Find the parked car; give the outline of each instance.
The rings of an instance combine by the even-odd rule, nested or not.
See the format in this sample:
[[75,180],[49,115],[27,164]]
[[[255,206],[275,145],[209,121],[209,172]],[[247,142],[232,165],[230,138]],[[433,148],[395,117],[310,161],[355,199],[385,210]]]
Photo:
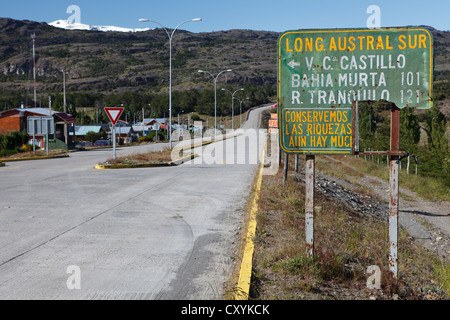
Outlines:
[[92,147],[94,144],[92,142],[86,141],[80,141],[79,143],[78,141],[75,147],[75,148],[82,149],[86,148],[87,147]]
[[94,144],[94,146],[98,147],[103,146],[110,146],[111,144],[112,143],[108,140],[97,140]]

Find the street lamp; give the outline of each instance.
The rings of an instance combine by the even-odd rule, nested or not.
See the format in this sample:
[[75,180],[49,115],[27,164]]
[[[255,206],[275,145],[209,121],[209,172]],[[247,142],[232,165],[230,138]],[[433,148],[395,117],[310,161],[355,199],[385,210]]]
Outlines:
[[228,69],[222,71],[215,76],[211,73],[207,71],[202,70],[198,70],[199,73],[206,73],[210,75],[214,80],[215,102],[215,128],[214,133],[216,138],[217,122],[217,80],[220,75],[225,72],[232,72],[232,69]]
[[168,125],[169,133],[170,149],[172,149],[172,134],[171,130],[172,116],[172,41],[175,31],[182,25],[189,22],[193,22],[202,21],[202,19],[200,18],[197,18],[193,19],[187,20],[181,23],[174,29],[173,30],[171,34],[169,32],[166,27],[163,26],[163,25],[156,21],[147,19],[139,19],[140,22],[152,22],[157,24],[161,26],[165,31],[166,32],[169,39],[170,47],[170,74],[169,95],[169,127]]
[[238,89],[232,93],[232,92],[224,88],[223,88],[220,90],[225,91],[229,92],[232,96],[232,130],[234,130],[234,99],[235,99],[234,95],[239,91],[243,91],[244,89],[242,88]]
[[243,99],[240,99],[236,98],[240,103],[240,127],[242,127],[242,123],[241,119],[242,113],[242,104],[244,100],[251,100],[247,97]]

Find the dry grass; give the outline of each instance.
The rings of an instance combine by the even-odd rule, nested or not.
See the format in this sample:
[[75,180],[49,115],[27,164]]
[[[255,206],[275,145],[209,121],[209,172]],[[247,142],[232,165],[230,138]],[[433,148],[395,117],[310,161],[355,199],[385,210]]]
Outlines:
[[[399,232],[399,279],[396,283],[388,270],[388,228],[387,221],[363,216],[340,203],[316,194],[315,204],[322,207],[322,212],[315,215],[315,242],[314,259],[305,255],[304,183],[290,176],[284,186],[282,182],[281,172],[277,176],[264,176],[259,205],[257,232],[255,239],[254,274],[251,296],[255,299],[366,299],[374,298],[381,299],[399,298],[404,299],[448,299],[448,266],[437,257],[413,243],[405,232]],[[366,269],[372,265],[378,265],[381,270],[381,290],[371,290],[366,287],[367,278]]]
[[158,152],[151,152],[139,154],[134,154],[122,157],[118,157],[114,160],[112,159],[108,159],[107,162],[118,165],[121,164],[135,165],[148,164],[154,164],[159,163],[168,162],[172,161],[171,154],[171,149],[165,149]]

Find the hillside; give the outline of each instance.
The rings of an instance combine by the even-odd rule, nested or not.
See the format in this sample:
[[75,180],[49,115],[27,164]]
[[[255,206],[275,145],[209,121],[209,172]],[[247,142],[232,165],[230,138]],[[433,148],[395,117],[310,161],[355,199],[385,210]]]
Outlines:
[[[108,93],[130,90],[157,92],[167,86],[169,75],[169,45],[166,33],[163,29],[132,33],[64,30],[41,23],[0,19],[0,72],[2,76],[2,88],[9,90],[21,88],[26,89],[32,79],[32,51],[30,34],[36,32],[36,46],[39,93],[60,90],[62,78],[61,70],[65,68],[70,74],[68,90]],[[226,83],[253,84],[274,84],[276,80],[276,45],[277,33],[245,30],[236,30],[196,34],[178,30],[173,42],[173,78],[175,90],[196,87],[200,89],[211,82],[205,75],[198,74],[198,68],[216,73],[232,67],[234,72],[225,76]]]

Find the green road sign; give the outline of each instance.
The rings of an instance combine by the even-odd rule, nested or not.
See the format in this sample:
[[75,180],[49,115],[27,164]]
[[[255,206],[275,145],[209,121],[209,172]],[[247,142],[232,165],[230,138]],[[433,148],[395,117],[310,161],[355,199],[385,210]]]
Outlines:
[[426,109],[431,107],[432,102],[431,98],[433,70],[433,40],[431,35],[426,29],[412,28],[391,28],[387,29],[343,29],[287,31],[280,36],[278,42],[278,103],[280,138],[280,144],[283,151],[293,153],[324,154],[351,154],[353,142],[352,105],[353,101],[382,100],[393,102],[398,108],[411,107]]

